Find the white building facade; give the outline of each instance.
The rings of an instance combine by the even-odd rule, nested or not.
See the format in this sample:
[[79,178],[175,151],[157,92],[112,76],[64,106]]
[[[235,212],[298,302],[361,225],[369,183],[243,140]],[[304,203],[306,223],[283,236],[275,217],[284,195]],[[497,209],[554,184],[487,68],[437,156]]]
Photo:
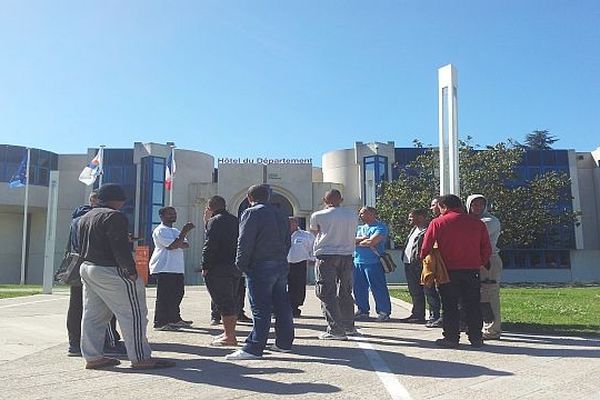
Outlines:
[[[178,211],[178,226],[190,220],[198,227],[189,234],[191,247],[186,253],[186,281],[191,284],[201,282],[201,276],[195,270],[200,267],[204,230],[203,212],[209,198],[217,194],[225,198],[229,211],[236,215],[245,208],[245,194],[249,186],[259,183],[269,183],[273,192],[272,201],[288,214],[299,217],[302,225],[306,224],[311,213],[322,207],[321,199],[326,191],[335,188],[342,192],[345,205],[358,209],[364,205],[375,205],[379,182],[394,179],[394,166],[407,164],[425,150],[414,148],[397,148],[392,141],[384,143],[355,142],[353,148],[330,151],[322,155],[321,167],[314,166],[311,159],[226,158],[220,159],[199,151],[175,149],[176,168],[173,188],[173,205]],[[527,282],[541,282],[600,281],[600,189],[600,148],[591,152],[577,152],[570,150],[555,150],[542,154],[533,153],[525,166],[534,172],[555,168],[569,173],[572,180],[573,208],[582,212],[582,223],[564,235],[573,235],[571,248],[539,249],[538,253],[507,255],[504,281]],[[92,188],[79,182],[78,177],[82,169],[94,156],[98,149],[89,149],[86,154],[64,155],[33,149],[37,155],[32,164],[27,235],[26,283],[41,283],[42,278],[48,197],[48,173],[52,170],[59,171],[58,216],[55,249],[55,265],[60,262],[68,236],[72,210],[85,203]],[[159,223],[158,210],[168,204],[169,195],[164,186],[165,163],[170,151],[169,145],[136,142],[131,149],[104,149],[104,182],[122,183],[128,195],[128,200],[123,210],[130,220],[130,231],[137,240],[132,246],[151,244],[151,231]],[[18,166],[25,148],[18,146],[0,145],[0,228],[0,283],[19,283],[21,256],[21,233],[23,221],[23,189],[8,189],[7,182]],[[390,282],[404,282],[403,272],[401,268],[389,277]]]

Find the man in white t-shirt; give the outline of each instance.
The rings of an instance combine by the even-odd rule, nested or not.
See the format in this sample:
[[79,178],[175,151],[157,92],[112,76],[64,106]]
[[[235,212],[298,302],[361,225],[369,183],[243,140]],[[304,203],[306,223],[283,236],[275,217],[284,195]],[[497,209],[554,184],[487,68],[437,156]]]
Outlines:
[[326,208],[311,215],[310,222],[310,229],[316,236],[314,247],[315,262],[316,294],[322,303],[322,310],[328,324],[327,332],[321,335],[319,339],[330,340],[347,340],[347,335],[357,333],[354,327],[354,300],[352,295],[353,279],[353,255],[355,247],[355,235],[358,223],[358,215],[354,209],[340,206],[343,200],[341,193],[337,190],[333,189],[325,193],[323,200]]
[[314,237],[311,233],[299,228],[298,218],[294,217],[288,218],[290,228],[291,238],[291,246],[287,258],[290,269],[288,275],[288,292],[292,309],[292,313],[295,318],[300,317],[301,313],[300,306],[304,303],[306,295],[307,265],[308,260],[314,261],[313,253]]
[[159,210],[159,216],[162,223],[154,229],[152,236],[155,247],[149,265],[150,273],[156,276],[157,288],[154,323],[154,330],[177,330],[182,327],[190,326],[193,322],[183,320],[180,315],[180,304],[184,295],[184,273],[185,269],[183,249],[190,248],[186,236],[194,227],[193,223],[189,222],[184,225],[181,232],[172,226],[177,218],[177,213],[174,207],[164,207]]

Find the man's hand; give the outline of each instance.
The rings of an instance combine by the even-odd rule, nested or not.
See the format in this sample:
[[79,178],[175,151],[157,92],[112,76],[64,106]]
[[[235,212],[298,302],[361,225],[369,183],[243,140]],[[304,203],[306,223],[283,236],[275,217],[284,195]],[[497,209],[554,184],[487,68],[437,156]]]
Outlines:
[[183,227],[181,231],[181,233],[185,235],[186,234],[190,231],[195,228],[195,225],[191,222],[187,222]]
[[489,260],[484,266],[485,269],[489,271],[491,268],[491,264]]
[[132,281],[135,282],[137,280],[138,276],[137,271],[136,273],[132,273],[132,274],[128,272],[127,273],[127,278]]
[[208,207],[204,209],[203,215],[204,223],[206,224],[209,219],[211,218],[213,214],[211,210]]
[[206,277],[208,274],[208,270],[204,269],[203,268],[201,272],[203,277]]

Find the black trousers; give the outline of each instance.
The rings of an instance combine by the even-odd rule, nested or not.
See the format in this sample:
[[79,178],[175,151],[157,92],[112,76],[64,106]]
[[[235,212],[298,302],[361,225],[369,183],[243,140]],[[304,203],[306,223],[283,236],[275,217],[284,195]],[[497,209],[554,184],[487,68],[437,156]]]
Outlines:
[[429,306],[430,315],[433,319],[437,319],[441,317],[440,308],[440,296],[434,284],[432,287],[425,287],[420,284],[422,268],[422,264],[420,260],[416,263],[411,263],[405,264],[405,274],[409,291],[413,304],[410,316],[422,319],[425,318],[425,298]]
[[178,273],[156,273],[157,291],[155,307],[154,327],[158,327],[177,322],[181,320],[180,311],[180,304],[184,295],[184,274]]
[[288,293],[292,310],[295,310],[304,303],[306,296],[307,263],[307,261],[306,260],[296,263],[289,263],[288,284]]
[[[205,277],[205,283],[211,297],[211,315],[214,319],[218,319],[222,316],[238,316],[239,311],[238,304],[238,297],[240,276],[229,274],[221,274],[213,272],[209,272]],[[216,318],[214,312],[218,313]]]
[[439,291],[441,296],[443,313],[443,334],[446,339],[455,342],[459,341],[460,334],[459,323],[460,319],[459,312],[459,300],[462,299],[462,304],[465,312],[468,331],[467,333],[470,341],[480,341],[482,337],[482,331],[483,323],[480,305],[480,283],[479,270],[456,270],[448,271],[451,282],[439,286]]
[[[67,313],[67,327],[69,342],[72,345],[79,345],[81,338],[81,324],[83,309],[83,290],[82,286],[70,286],[70,292],[69,307]],[[105,342],[107,345],[114,346],[121,338],[116,328],[116,319],[114,314],[107,329]]]
[[[236,304],[237,314],[239,318],[244,313],[244,309],[246,293],[246,284],[245,277],[243,276],[239,279],[239,283],[237,289]],[[211,300],[211,319],[220,320],[221,314],[218,309],[217,305]]]

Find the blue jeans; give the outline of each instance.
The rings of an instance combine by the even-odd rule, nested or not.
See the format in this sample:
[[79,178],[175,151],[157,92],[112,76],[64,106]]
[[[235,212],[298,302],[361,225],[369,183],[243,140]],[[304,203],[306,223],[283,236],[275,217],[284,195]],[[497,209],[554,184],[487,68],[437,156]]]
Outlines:
[[353,291],[356,304],[360,312],[365,313],[369,313],[369,287],[375,300],[376,308],[376,313],[384,313],[389,315],[391,312],[391,303],[384,270],[381,263],[366,264],[358,263],[354,263],[354,284]]
[[276,345],[283,349],[291,349],[294,336],[293,318],[287,290],[287,278],[289,270],[287,260],[280,261],[266,261],[253,264],[251,269],[246,274],[247,288],[253,316],[253,328],[246,340],[242,350],[261,357],[266,346],[271,324],[271,314],[275,313],[275,321]]

